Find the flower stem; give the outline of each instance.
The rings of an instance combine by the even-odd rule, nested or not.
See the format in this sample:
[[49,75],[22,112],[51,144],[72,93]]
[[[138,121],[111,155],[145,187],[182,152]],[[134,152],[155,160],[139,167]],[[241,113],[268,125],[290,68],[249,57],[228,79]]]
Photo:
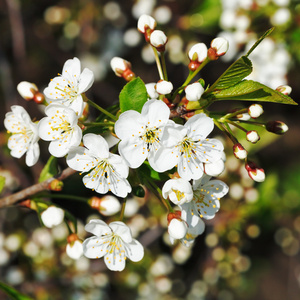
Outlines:
[[123,221],[124,215],[126,204],[126,198],[124,198],[122,205],[120,216],[120,221]]
[[109,117],[115,121],[117,121],[117,117],[113,115],[109,112],[103,108],[101,107],[100,106],[89,99],[88,98],[87,103],[97,109],[101,112]]
[[38,194],[34,197],[40,197],[47,198],[45,197],[53,198],[57,198],[68,199],[82,202],[86,203],[88,202],[88,198],[80,197],[81,196],[68,195],[56,193],[51,194],[49,193],[41,193],[39,194]]
[[106,126],[106,125],[110,126],[114,126],[115,123],[113,122],[90,122],[88,123],[82,123],[83,125],[87,127],[92,126]]
[[163,73],[162,68],[158,54],[158,53],[155,47],[152,46],[153,51],[154,53],[155,59],[157,66],[157,67],[159,74],[161,80],[164,80],[164,76]]
[[227,123],[220,123],[217,119],[213,119],[216,126],[227,135],[234,144],[236,144],[238,142],[234,136],[233,135],[230,128],[229,127]]
[[165,57],[164,52],[161,52],[161,59],[163,72],[164,80],[168,81],[168,79],[166,65]]
[[228,123],[243,131],[247,133],[248,131],[244,128],[235,122],[231,121],[232,120],[227,120]]

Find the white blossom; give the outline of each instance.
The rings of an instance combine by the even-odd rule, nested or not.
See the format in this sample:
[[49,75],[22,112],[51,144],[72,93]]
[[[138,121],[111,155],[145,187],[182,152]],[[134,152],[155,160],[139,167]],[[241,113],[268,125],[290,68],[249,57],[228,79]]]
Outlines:
[[148,95],[150,99],[158,99],[159,95],[156,91],[155,87],[156,85],[156,83],[147,83],[149,84],[145,84],[145,85],[147,92]]
[[83,246],[81,241],[77,240],[73,242],[67,244],[66,248],[66,252],[69,257],[75,260],[78,260],[83,254]]
[[238,143],[233,146],[233,154],[234,154],[236,158],[241,159],[245,159],[247,157],[248,153],[240,143]]
[[70,148],[77,146],[80,144],[82,136],[82,131],[77,124],[78,120],[78,116],[75,111],[62,105],[56,104],[52,104],[47,106],[45,110],[46,117],[41,120],[38,125],[38,129],[40,138],[47,141],[50,141],[49,147],[49,151],[53,156],[58,157],[63,157],[69,152]]
[[86,67],[81,74],[81,64],[78,58],[75,57],[66,61],[63,67],[62,74],[52,79],[49,84],[47,88],[45,88],[44,92],[46,99],[49,103],[59,103],[71,108],[80,116],[83,111],[83,101],[82,94],[88,90],[92,85],[94,81],[94,73]]
[[155,88],[157,92],[158,93],[164,95],[171,93],[173,89],[173,86],[171,82],[163,80],[159,80],[155,87]]
[[164,48],[164,47],[167,42],[167,37],[163,31],[159,30],[155,30],[151,33],[150,38],[150,42],[153,47],[160,48]]
[[248,130],[246,137],[246,138],[249,142],[254,143],[258,142],[260,140],[260,136],[258,135],[257,131],[253,130],[249,131]]
[[177,239],[183,239],[187,232],[187,224],[182,220],[178,218],[173,218],[168,225],[168,232],[170,236],[170,239],[171,243],[174,243],[174,240]]
[[127,70],[127,69],[131,69],[131,63],[124,59],[119,57],[113,57],[111,60],[110,64],[112,69],[118,77],[122,77],[123,72]]
[[149,100],[144,105],[141,113],[133,110],[128,110],[121,114],[115,125],[115,132],[121,141],[119,144],[119,152],[126,162],[131,168],[138,168],[144,161],[147,157],[152,168],[156,169],[155,153],[161,148],[163,142],[162,137],[165,126],[174,122],[169,120],[170,111],[167,105],[163,101],[157,100]]
[[40,149],[38,143],[39,138],[38,133],[38,125],[32,122],[29,115],[23,107],[16,105],[11,107],[11,112],[6,113],[4,121],[4,125],[8,132],[13,134],[8,140],[8,147],[11,151],[10,153],[12,157],[21,158],[26,152],[26,157],[25,161],[27,166],[31,167],[36,163],[39,157],[40,153]]
[[67,158],[67,165],[75,170],[83,172],[88,174],[83,176],[83,182],[87,188],[93,189],[100,194],[104,194],[110,191],[120,197],[126,197],[129,192],[131,192],[131,187],[126,179],[129,172],[129,168],[120,156],[109,152],[108,144],[102,136],[90,133],[83,136],[83,142],[84,146],[73,147],[69,152]]
[[165,182],[165,183],[162,189],[162,194],[165,199],[169,198],[169,200],[173,202],[176,205],[181,205],[186,202],[190,202],[192,200],[193,196],[193,191],[191,186],[189,182],[183,179],[177,178],[179,179],[171,179]]
[[96,235],[87,239],[83,243],[83,252],[86,257],[96,259],[103,257],[106,265],[111,271],[122,271],[125,267],[125,262],[127,257],[134,262],[140,261],[144,255],[144,250],[142,245],[137,240],[133,239],[129,227],[122,222],[119,221],[110,223],[109,226],[102,220],[91,220],[85,227],[86,231]]
[[49,206],[46,210],[41,213],[41,218],[44,225],[49,228],[52,228],[62,223],[64,219],[64,210],[55,206]]
[[194,82],[196,83],[190,84],[185,88],[186,98],[189,101],[196,101],[200,100],[201,97],[204,92],[204,88],[202,86],[199,82]]
[[203,177],[193,183],[194,196],[191,202],[186,203],[179,207],[185,210],[188,214],[192,215],[196,214],[200,217],[206,219],[212,219],[218,211],[220,207],[220,199],[227,194],[229,189],[227,185],[223,182],[219,180],[210,180],[210,176],[204,175]]
[[216,139],[208,139],[207,136],[214,128],[214,124],[212,119],[202,113],[193,116],[186,122],[184,126],[177,124],[166,126],[163,137],[164,145],[156,154],[156,159],[157,171],[163,172],[172,168],[177,164],[177,170],[180,177],[186,180],[195,179],[199,179],[203,174],[204,168],[203,164],[206,163],[217,162],[222,156],[224,147],[220,141]]
[[100,203],[99,211],[102,215],[106,216],[110,216],[114,215],[120,211],[121,209],[121,205],[118,199],[115,197],[111,195],[107,195],[103,197],[102,196]]

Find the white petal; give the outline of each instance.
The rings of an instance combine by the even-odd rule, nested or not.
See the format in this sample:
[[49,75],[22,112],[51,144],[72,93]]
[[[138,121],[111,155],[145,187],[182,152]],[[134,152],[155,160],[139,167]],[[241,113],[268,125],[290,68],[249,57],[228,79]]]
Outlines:
[[126,250],[126,256],[131,260],[134,262],[140,261],[144,256],[144,249],[141,243],[140,244],[137,240],[133,239],[131,243],[127,243],[124,245]]
[[129,168],[128,166],[122,157],[116,154],[110,154],[108,161],[110,165],[111,164],[115,170],[121,177],[126,178],[128,177],[129,172]]
[[80,94],[88,90],[92,85],[94,81],[94,75],[92,71],[90,69],[86,68],[85,68],[81,74],[80,77],[78,87],[78,93]]
[[99,236],[95,236],[87,239],[83,242],[83,251],[84,255],[88,258],[93,258],[91,259],[99,258],[103,257],[106,253],[106,248],[107,250],[108,243],[103,243],[103,238],[97,237]]
[[120,221],[110,222],[109,227],[111,228],[115,235],[118,235],[123,241],[127,243],[131,243],[132,241],[132,236],[130,228],[124,223]]
[[85,172],[89,171],[91,168],[95,167],[96,163],[96,162],[95,158],[90,156],[88,151],[86,148],[79,146],[80,147],[75,147],[71,148],[68,154],[66,161],[69,167],[70,167],[75,170]]
[[153,163],[154,167],[157,172],[164,172],[171,169],[176,165],[177,165],[179,157],[179,151],[176,151],[175,148],[170,148],[160,147],[160,149],[155,153],[155,157],[153,157]]
[[205,138],[210,134],[214,127],[214,124],[212,119],[207,116],[203,113],[192,116],[185,124],[184,127],[188,128],[189,131],[188,136],[197,139],[201,139]]
[[139,133],[142,129],[142,126],[144,126],[144,122],[141,116],[141,114],[136,111],[130,110],[121,114],[115,124],[115,132],[118,137],[123,140],[124,139],[132,138],[134,136],[138,137],[141,134]]
[[108,145],[106,141],[102,136],[91,133],[89,133],[83,136],[83,143],[85,147],[89,149],[89,152],[88,150],[89,155],[100,158],[108,158],[109,154],[109,150]]
[[221,174],[224,170],[225,168],[225,164],[223,160],[224,159],[220,159],[216,161],[211,163],[205,163],[204,165],[204,169],[206,174],[212,176],[217,176]]
[[92,219],[85,227],[85,230],[99,237],[103,235],[109,234],[111,233],[111,229],[110,228],[104,221],[96,219]]
[[144,162],[148,155],[148,151],[147,151],[145,143],[138,140],[122,140],[119,144],[118,150],[121,155],[125,161],[127,165],[131,168],[137,168]]
[[181,156],[179,161],[177,165],[178,174],[184,179],[188,181],[192,179],[199,179],[203,174],[203,164],[197,159],[184,157],[184,156],[185,155]]
[[76,260],[80,258],[83,254],[83,247],[81,242],[77,240],[72,245],[68,243],[66,247],[66,252],[69,257]]
[[29,148],[26,154],[26,165],[30,167],[34,165],[37,161],[39,158],[40,153],[40,149],[38,143],[33,143]]
[[166,125],[169,119],[170,114],[170,110],[166,104],[163,101],[159,100],[148,100],[144,105],[141,113],[144,117],[147,125],[148,123],[150,127],[155,127],[153,126],[160,127]]
[[79,79],[80,74],[81,70],[81,65],[80,60],[76,57],[72,58],[74,59],[70,59],[66,61],[63,67],[62,74],[62,76],[65,76],[65,74],[69,74],[72,76],[76,75],[75,78]]
[[112,253],[107,253],[104,258],[104,261],[107,267],[112,271],[120,271],[124,270],[126,264],[125,257],[116,255],[114,252]]

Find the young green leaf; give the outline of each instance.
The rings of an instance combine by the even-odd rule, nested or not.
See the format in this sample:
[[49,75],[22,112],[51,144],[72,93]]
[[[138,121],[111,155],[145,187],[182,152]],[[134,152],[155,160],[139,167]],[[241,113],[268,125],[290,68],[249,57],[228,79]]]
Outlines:
[[4,292],[9,296],[12,297],[9,299],[22,300],[33,300],[33,299],[27,296],[20,293],[12,287],[2,282],[0,282],[0,289]]
[[131,81],[126,84],[120,93],[119,97],[120,101],[120,108],[122,112],[129,110],[134,110],[140,112],[141,112],[142,108],[144,104],[147,100],[147,91],[144,82],[138,77]]
[[239,83],[229,88],[213,93],[210,97],[210,99],[215,101],[226,100],[236,100],[262,102],[271,102],[285,104],[298,105],[289,97],[260,83],[250,80],[244,80]]
[[39,179],[39,182],[42,182],[58,174],[58,169],[57,158],[53,156],[51,156],[48,160],[46,164],[41,172]]
[[264,33],[255,43],[250,49],[245,56],[248,57],[253,51],[267,36],[271,34],[274,29],[274,27],[271,28]]
[[233,63],[216,81],[204,94],[203,97],[209,93],[215,90],[221,90],[226,89],[238,83],[242,80],[247,76],[251,74],[252,70],[252,63],[247,57],[243,56],[242,57]]
[[0,176],[0,193],[1,193],[5,185],[5,177],[4,176]]

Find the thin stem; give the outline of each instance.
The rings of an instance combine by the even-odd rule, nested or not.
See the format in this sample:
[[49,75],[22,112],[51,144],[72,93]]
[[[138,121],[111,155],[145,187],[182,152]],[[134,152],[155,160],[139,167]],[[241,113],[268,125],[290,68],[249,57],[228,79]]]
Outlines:
[[87,203],[89,199],[87,198],[82,197],[78,196],[70,195],[55,193],[52,194],[48,193],[39,193],[41,194],[37,194],[36,197],[40,197],[45,198],[47,197],[52,198],[57,198],[68,199],[82,202]]
[[161,52],[161,59],[163,72],[164,80],[168,81],[168,79],[166,65],[165,57],[164,52]]
[[216,126],[229,137],[231,141],[235,144],[238,142],[231,132],[230,128],[227,127],[229,127],[227,123],[224,123],[227,125],[225,129],[225,127],[224,124],[220,123],[217,119],[213,119]]
[[90,122],[88,123],[82,123],[83,125],[87,127],[92,126],[108,126],[106,125],[110,126],[114,126],[115,123],[113,122]]
[[149,184],[150,188],[155,195],[161,200],[166,208],[167,208],[168,212],[172,212],[174,211],[168,200],[167,200],[163,198],[161,189],[157,186],[155,182],[148,178],[147,179],[147,180]]
[[158,53],[155,47],[152,46],[153,51],[154,53],[155,59],[157,66],[157,67],[159,74],[161,80],[164,80],[164,76],[163,73],[162,68],[158,54]]
[[113,115],[109,112],[103,108],[101,107],[100,106],[89,99],[88,98],[87,103],[97,109],[101,112],[109,117],[115,121],[117,121],[117,117]]
[[243,131],[247,133],[248,131],[244,128],[235,122],[231,121],[232,120],[227,120],[228,123]]
[[123,221],[124,215],[126,204],[126,198],[124,198],[122,205],[120,216],[120,221]]
[[64,221],[69,232],[69,235],[73,234],[73,232],[70,227],[67,221],[66,220]]

